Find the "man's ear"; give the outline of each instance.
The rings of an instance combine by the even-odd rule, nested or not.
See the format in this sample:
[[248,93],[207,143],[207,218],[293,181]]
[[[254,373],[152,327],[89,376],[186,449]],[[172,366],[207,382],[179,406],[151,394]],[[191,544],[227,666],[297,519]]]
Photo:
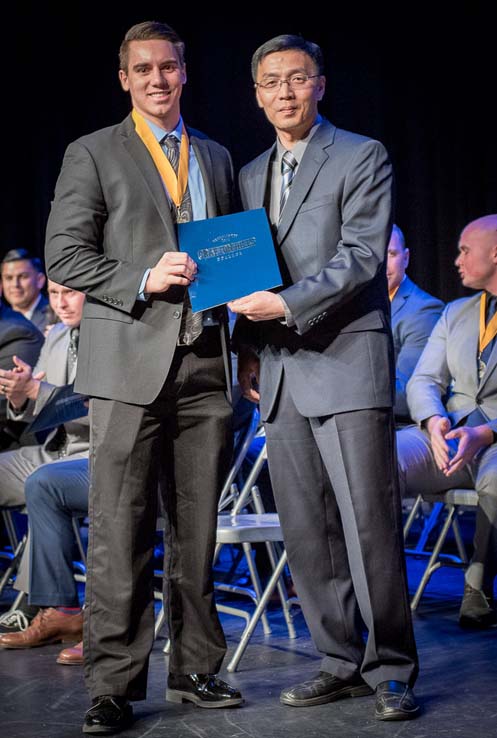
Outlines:
[[324,75],[320,75],[317,86],[316,87],[316,96],[318,101],[321,101],[324,96],[326,87],[326,78]]
[[125,92],[129,92],[130,87],[129,86],[128,76],[124,70],[120,69],[119,72],[119,78],[122,88]]
[[46,277],[44,273],[40,272],[39,272],[37,276],[37,286],[39,290],[43,289],[44,286],[46,282]]

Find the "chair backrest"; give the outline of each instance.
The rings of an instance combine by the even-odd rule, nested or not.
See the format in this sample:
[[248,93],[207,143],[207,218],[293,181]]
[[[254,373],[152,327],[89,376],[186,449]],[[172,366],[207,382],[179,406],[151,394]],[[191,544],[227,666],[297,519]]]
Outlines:
[[220,512],[229,510],[237,500],[238,496],[238,477],[243,464],[246,459],[253,441],[256,436],[261,430],[261,425],[259,412],[257,406],[254,404],[251,414],[248,415],[244,424],[236,431],[235,438],[235,445],[233,457],[233,461],[222,489],[218,506]]

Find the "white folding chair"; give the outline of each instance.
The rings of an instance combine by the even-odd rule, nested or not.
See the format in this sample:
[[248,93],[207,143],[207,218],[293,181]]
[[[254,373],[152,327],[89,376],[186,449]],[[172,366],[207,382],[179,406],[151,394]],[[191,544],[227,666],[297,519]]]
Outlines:
[[[458,520],[458,515],[468,508],[475,508],[478,504],[478,493],[473,489],[451,489],[441,493],[423,493],[418,496],[404,527],[404,537],[406,538],[418,510],[424,501],[433,504],[432,510],[425,523],[421,534],[415,547],[405,549],[405,553],[419,558],[427,558],[428,562],[415,593],[411,601],[411,610],[416,610],[425,589],[433,573],[443,566],[447,566],[465,569],[469,563]],[[458,554],[444,552],[443,548],[448,534],[452,528]],[[441,524],[440,530],[431,551],[426,549],[430,533]]]
[[[228,544],[240,544],[244,552],[251,579],[252,587],[247,588],[234,585],[215,583],[216,589],[241,594],[247,594],[255,605],[255,609],[250,617],[246,610],[221,603],[217,605],[219,611],[242,617],[246,624],[234,653],[227,667],[228,671],[235,671],[255,628],[260,620],[266,635],[272,633],[266,615],[266,608],[273,591],[277,588],[288,632],[289,638],[295,638],[296,634],[290,609],[292,605],[299,603],[296,597],[289,598],[282,575],[287,561],[286,551],[282,547],[280,553],[275,550],[275,543],[283,544],[283,535],[277,513],[266,513],[255,483],[267,458],[265,441],[238,497],[229,514],[222,514],[218,516],[216,555],[222,546]],[[265,588],[262,588],[259,576],[253,560],[252,547],[253,543],[265,543],[272,572]],[[249,503],[254,507],[255,513],[243,512]]]

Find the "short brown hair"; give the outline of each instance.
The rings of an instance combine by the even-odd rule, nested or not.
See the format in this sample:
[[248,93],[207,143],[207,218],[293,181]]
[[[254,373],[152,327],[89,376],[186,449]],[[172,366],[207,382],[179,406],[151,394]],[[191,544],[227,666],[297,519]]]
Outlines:
[[184,43],[171,26],[157,21],[147,21],[132,26],[127,32],[121,44],[119,52],[119,64],[120,68],[127,73],[128,67],[129,45],[131,41],[135,41],[159,39],[164,39],[170,42],[176,48],[181,66],[184,66],[184,57],[185,47]]

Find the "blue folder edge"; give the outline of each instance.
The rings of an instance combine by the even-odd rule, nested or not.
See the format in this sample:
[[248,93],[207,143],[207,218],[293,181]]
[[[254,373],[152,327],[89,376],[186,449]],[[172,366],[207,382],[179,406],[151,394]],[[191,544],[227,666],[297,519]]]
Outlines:
[[195,281],[188,287],[193,312],[209,309],[260,290],[268,290],[281,286],[282,281],[270,228],[265,209],[261,208],[213,218],[178,224],[178,237],[180,250],[188,253],[198,266],[198,272]]
[[88,407],[89,397],[78,393],[74,392],[72,384],[56,388],[47,402],[26,429],[25,432],[30,433],[35,433],[52,428],[57,427],[62,424],[88,415]]

